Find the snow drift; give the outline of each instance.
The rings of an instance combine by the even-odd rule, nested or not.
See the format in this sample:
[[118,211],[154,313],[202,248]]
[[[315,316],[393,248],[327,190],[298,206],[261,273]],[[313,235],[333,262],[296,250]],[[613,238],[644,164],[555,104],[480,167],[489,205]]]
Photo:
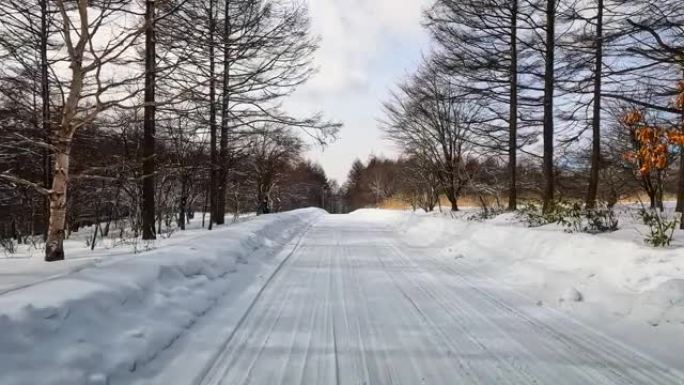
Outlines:
[[241,224],[218,229],[195,238],[192,243],[171,245],[138,255],[132,255],[105,261],[61,277],[47,280],[0,295],[0,381],[3,385],[76,384],[107,384],[109,376],[123,372],[132,372],[143,366],[169,347],[222,297],[235,286],[233,276],[245,264],[263,265],[265,270],[276,270],[278,251],[325,212],[317,209],[306,209],[275,215],[259,217]]
[[[423,214],[395,213],[398,230],[404,233],[406,245],[434,248],[440,258],[454,258],[466,274],[480,274],[494,279],[529,297],[530,302],[572,314],[581,320],[616,337],[641,347],[664,361],[681,368],[681,353],[684,347],[684,248],[655,249],[639,244],[639,233],[630,238],[625,232],[607,235],[567,234],[552,225],[540,228],[528,228],[517,226],[507,214],[483,223]],[[378,215],[385,217],[391,214],[383,213]]]

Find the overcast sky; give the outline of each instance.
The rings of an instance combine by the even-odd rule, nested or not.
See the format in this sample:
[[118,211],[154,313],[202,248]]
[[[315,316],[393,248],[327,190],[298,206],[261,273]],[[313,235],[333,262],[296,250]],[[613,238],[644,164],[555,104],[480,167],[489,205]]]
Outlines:
[[313,148],[308,157],[323,164],[329,177],[343,183],[353,160],[358,157],[365,161],[370,154],[394,156],[395,152],[391,144],[383,140],[376,121],[382,117],[381,104],[387,97],[388,91],[407,74],[411,73],[420,61],[422,53],[428,51],[428,36],[421,26],[422,10],[430,0],[308,0],[314,32],[321,37],[320,48],[315,59],[320,72],[298,91],[286,106],[294,112],[323,112],[327,118],[342,122],[344,126],[338,140],[323,151]]

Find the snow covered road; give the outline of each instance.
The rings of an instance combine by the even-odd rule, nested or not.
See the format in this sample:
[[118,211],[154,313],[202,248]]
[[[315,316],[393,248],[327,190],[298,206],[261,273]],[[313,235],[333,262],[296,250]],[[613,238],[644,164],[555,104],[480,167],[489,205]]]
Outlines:
[[683,384],[682,375],[613,340],[570,319],[560,312],[541,306],[485,277],[475,275],[465,260],[433,258],[433,249],[405,244],[391,222],[377,218],[353,216],[326,216],[310,229],[266,285],[230,334],[215,336],[224,340],[224,348],[207,366],[198,383],[205,385],[342,384],[470,385],[477,384],[570,384],[585,385],[620,384]]

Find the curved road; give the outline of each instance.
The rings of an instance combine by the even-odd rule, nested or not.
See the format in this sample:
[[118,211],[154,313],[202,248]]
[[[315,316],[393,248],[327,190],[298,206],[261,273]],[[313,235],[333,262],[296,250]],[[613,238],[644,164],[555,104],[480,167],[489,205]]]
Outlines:
[[274,385],[278,384],[297,385],[378,385],[382,384],[433,385],[518,384],[578,385],[683,384],[681,375],[610,339],[552,310],[537,306],[530,300],[508,290],[485,278],[471,275],[465,262],[433,258],[429,248],[412,248],[403,243],[399,234],[385,223],[352,216],[327,216],[306,233],[296,250],[287,259],[242,320],[202,380],[202,385]]

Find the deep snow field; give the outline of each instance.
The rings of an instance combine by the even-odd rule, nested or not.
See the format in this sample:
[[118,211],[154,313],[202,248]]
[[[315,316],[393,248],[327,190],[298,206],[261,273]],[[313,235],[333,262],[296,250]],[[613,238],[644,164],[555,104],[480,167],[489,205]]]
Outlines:
[[672,248],[656,249],[644,244],[643,240],[646,228],[638,225],[634,207],[618,208],[621,229],[613,233],[595,235],[564,232],[562,228],[554,224],[530,229],[514,214],[507,213],[481,222],[466,220],[474,212],[467,210],[461,213],[367,213],[363,215],[392,215],[410,244],[434,247],[441,250],[441,258],[455,258],[472,266],[474,271],[498,281],[527,296],[539,306],[550,307],[568,314],[609,335],[638,347],[676,368],[684,369],[684,247],[684,231],[677,231]]
[[230,297],[237,303],[245,302],[244,296],[253,295],[246,289],[268,279],[294,239],[314,220],[325,213],[321,209],[306,209],[293,212],[247,219],[243,222],[209,231],[196,228],[156,242],[148,251],[135,254],[128,247],[98,250],[88,257],[90,251],[83,243],[73,242],[66,246],[68,261],[45,264],[37,252],[30,256],[0,259],[0,385],[74,384],[108,384],[120,374],[142,369],[188,331],[197,320],[214,307],[219,298]]
[[[215,323],[215,333],[230,333],[254,299],[276,273],[307,228],[326,214],[320,209],[308,209],[253,218],[208,232],[195,224],[189,231],[178,232],[134,252],[131,246],[112,247],[108,244],[91,252],[81,240],[67,244],[68,261],[46,265],[35,250],[0,259],[0,385],[79,384],[127,384],[129,373],[153,371],[156,360],[170,349],[183,350],[183,335],[193,332],[195,323]],[[434,257],[446,260],[458,259],[460,265],[468,267],[468,274],[481,275],[526,297],[532,305],[559,311],[680,371],[684,369],[684,249],[677,246],[659,250],[643,245],[641,233],[628,223],[623,230],[608,235],[566,234],[555,225],[527,229],[512,213],[481,222],[467,221],[464,214],[416,213],[405,211],[361,210],[351,214],[393,227],[412,248],[425,247]],[[207,348],[184,355],[178,365],[200,366],[218,351],[221,338],[206,332],[195,335]],[[229,307],[228,318],[212,318],[211,313],[218,303]],[[180,384],[192,383],[180,377],[181,371],[167,374]]]

